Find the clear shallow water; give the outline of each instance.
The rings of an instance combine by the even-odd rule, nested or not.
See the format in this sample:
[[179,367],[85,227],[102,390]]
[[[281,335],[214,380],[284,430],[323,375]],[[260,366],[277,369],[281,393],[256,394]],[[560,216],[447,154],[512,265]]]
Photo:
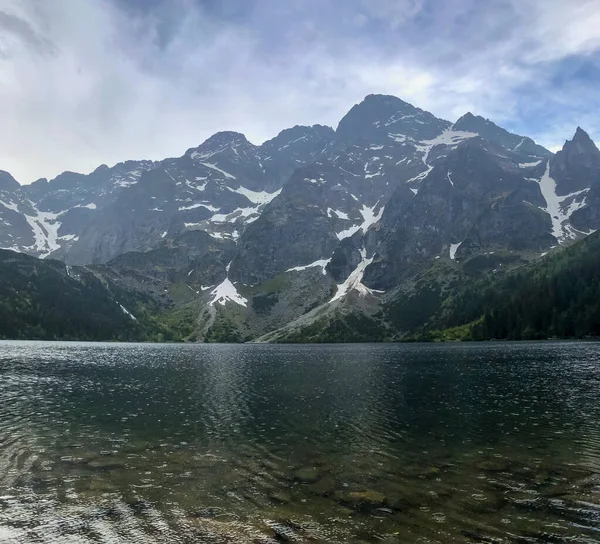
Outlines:
[[130,345],[0,342],[0,542],[46,543],[129,542],[409,542],[600,542],[600,343],[317,346]]

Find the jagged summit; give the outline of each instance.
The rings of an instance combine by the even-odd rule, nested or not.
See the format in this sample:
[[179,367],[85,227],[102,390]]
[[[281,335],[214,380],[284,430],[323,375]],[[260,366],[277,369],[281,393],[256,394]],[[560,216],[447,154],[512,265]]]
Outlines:
[[567,141],[563,147],[563,149],[571,144],[575,144],[580,152],[599,152],[598,148],[588,133],[579,126],[578,126],[572,139]]
[[600,151],[590,137],[582,128],[578,127],[572,139],[566,141],[561,150],[552,157],[550,164],[550,174],[557,183],[559,194],[564,195],[585,189],[600,181]]
[[587,164],[596,157],[600,158],[600,151],[587,132],[580,127],[577,128],[572,139],[566,141],[561,150],[555,155],[559,159],[561,158],[567,161],[576,160],[582,160]]

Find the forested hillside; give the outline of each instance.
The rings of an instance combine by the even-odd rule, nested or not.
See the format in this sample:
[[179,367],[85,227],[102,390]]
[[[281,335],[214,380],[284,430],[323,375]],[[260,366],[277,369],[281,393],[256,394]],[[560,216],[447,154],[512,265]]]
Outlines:
[[134,317],[124,305],[129,302],[117,300],[102,282],[92,274],[84,270],[67,267],[59,261],[39,259],[10,251],[0,250],[0,338],[9,339],[50,340],[56,339],[71,340],[118,340],[129,341],[150,339],[153,329],[145,319]]
[[[537,339],[553,337],[566,338],[580,338],[588,336],[600,336],[600,233],[595,233],[578,243],[558,253],[544,258],[541,262],[523,267],[496,280],[482,279],[458,291],[446,301],[440,317],[434,320],[423,338],[448,338],[453,337],[478,340],[489,339]],[[461,327],[455,331],[447,330],[455,327]]]

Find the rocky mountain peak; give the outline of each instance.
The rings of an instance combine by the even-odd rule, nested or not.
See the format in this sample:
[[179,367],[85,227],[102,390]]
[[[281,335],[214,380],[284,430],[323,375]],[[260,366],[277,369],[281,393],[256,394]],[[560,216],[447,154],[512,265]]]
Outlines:
[[356,123],[369,123],[386,122],[395,114],[413,114],[423,111],[410,104],[396,97],[385,95],[379,95],[371,94],[366,97],[359,103],[354,105],[338,124],[337,133],[344,132],[348,125],[353,125]]
[[572,139],[566,141],[562,149],[555,154],[550,163],[550,174],[557,184],[559,194],[563,195],[587,188],[596,183],[600,180],[600,151],[585,131],[578,127]]
[[62,189],[67,190],[73,189],[80,183],[85,180],[86,176],[82,174],[70,171],[65,171],[52,180],[50,182],[54,190],[58,190]]
[[472,112],[468,112],[460,117],[454,124],[454,128],[458,128],[463,127],[467,128],[471,127],[475,127],[478,120],[485,120],[479,116],[475,116]]
[[93,171],[93,174],[101,174],[107,172],[109,169],[108,165],[104,164],[103,164],[99,166]]
[[475,133],[484,139],[500,145],[509,150],[520,154],[524,156],[545,157],[551,154],[549,151],[535,143],[531,138],[521,136],[507,131],[490,120],[478,115],[469,112],[459,118],[453,126],[453,130],[466,132]]
[[368,94],[359,105],[372,105],[391,106],[397,109],[403,107],[410,110],[419,109],[407,102],[397,97],[392,95],[376,94]]
[[572,139],[566,141],[562,149],[562,150],[571,154],[582,155],[591,153],[592,154],[600,154],[600,151],[587,132],[580,127],[577,127],[576,131]]
[[0,170],[0,190],[14,191],[19,189],[20,185],[11,174],[5,171]]
[[506,131],[488,119],[478,115],[475,115],[470,112],[459,118],[453,126],[453,129],[459,131],[472,132],[480,134],[484,138],[489,135],[497,136],[506,134],[508,132]]
[[233,131],[222,131],[216,133],[203,142],[200,147],[210,147],[224,145],[228,144],[233,145],[246,145],[250,143],[244,134]]
[[353,106],[340,122],[336,131],[339,140],[347,144],[360,144],[366,142],[373,143],[388,142],[390,134],[402,135],[421,141],[433,139],[450,127],[450,123],[395,97],[386,95],[369,95],[361,102]]
[[325,141],[333,141],[335,136],[335,132],[331,127],[317,124],[312,126],[298,125],[282,131],[275,137],[264,142],[261,147],[262,150],[269,152],[273,150],[281,151],[295,145],[302,145],[310,142]]
[[578,127],[572,139],[566,141],[561,150],[557,152],[554,158],[554,165],[561,170],[568,169],[570,164],[576,164],[580,167],[582,166],[587,168],[594,167],[600,167],[600,151],[588,134],[582,129]]
[[222,131],[214,134],[204,141],[201,145],[196,148],[191,148],[186,152],[186,156],[191,156],[192,159],[197,158],[207,158],[218,153],[230,151],[234,153],[241,151],[245,153],[254,151],[258,148],[248,141],[245,135],[234,131]]

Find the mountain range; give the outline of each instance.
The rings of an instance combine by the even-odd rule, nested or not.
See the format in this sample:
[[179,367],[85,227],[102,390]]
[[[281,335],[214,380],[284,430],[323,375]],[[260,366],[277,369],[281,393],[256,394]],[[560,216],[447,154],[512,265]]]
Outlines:
[[[514,269],[535,265],[600,229],[600,150],[580,127],[558,153],[552,153],[529,138],[511,133],[472,112],[451,123],[392,96],[369,95],[342,118],[336,129],[320,125],[291,127],[258,147],[236,132],[220,132],[176,159],[130,161],[98,168],[88,175],[70,172],[22,186],[9,173],[0,171],[0,248],[26,254],[61,268],[69,281],[93,288],[137,328],[148,327],[140,337],[216,341],[364,340],[403,339],[434,325],[441,307],[475,281],[494,281]],[[44,266],[40,261],[29,261],[33,270]]]

